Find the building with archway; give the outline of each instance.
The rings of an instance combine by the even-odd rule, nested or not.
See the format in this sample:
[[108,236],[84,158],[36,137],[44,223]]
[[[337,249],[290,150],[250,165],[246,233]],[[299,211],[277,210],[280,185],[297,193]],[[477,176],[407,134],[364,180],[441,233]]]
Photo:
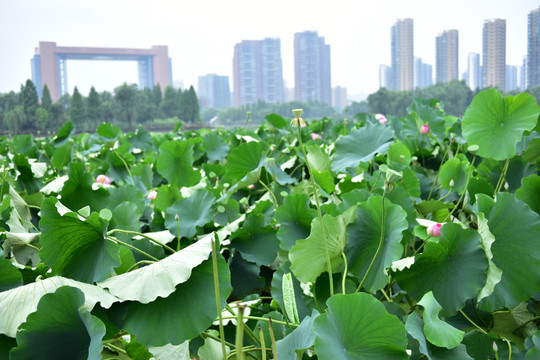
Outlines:
[[171,61],[168,55],[168,46],[153,46],[149,49],[117,48],[83,47],[58,47],[55,42],[40,42],[31,61],[32,79],[37,89],[39,98],[45,83],[48,87],[53,101],[57,100],[61,95],[68,92],[67,60],[111,60],[134,61],[138,62],[138,88],[151,88],[155,85],[160,85],[162,89],[172,84],[172,76]]

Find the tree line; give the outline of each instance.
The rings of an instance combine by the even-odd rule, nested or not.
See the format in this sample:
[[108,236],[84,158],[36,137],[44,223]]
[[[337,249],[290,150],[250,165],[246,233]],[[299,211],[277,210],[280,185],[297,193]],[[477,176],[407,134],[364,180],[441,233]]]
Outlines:
[[138,89],[137,85],[124,83],[112,92],[106,91],[98,93],[93,86],[86,97],[75,87],[72,94],[64,94],[57,101],[53,103],[47,84],[43,88],[41,101],[39,101],[36,87],[31,80],[27,80],[18,93],[12,92],[0,94],[0,131],[7,131],[11,133],[28,132],[46,132],[54,131],[68,121],[72,121],[77,130],[84,131],[94,131],[101,122],[110,122],[124,129],[131,129],[140,124],[150,125],[157,119],[170,119],[171,124],[180,121],[190,123],[196,123],[200,121],[198,100],[196,92],[192,86],[184,91],[168,86],[162,91],[159,85],[152,88]]

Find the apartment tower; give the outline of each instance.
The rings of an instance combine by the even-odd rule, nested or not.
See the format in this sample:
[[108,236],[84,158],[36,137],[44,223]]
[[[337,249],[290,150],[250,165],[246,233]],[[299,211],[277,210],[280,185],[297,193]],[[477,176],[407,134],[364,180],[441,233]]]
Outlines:
[[497,87],[499,90],[504,91],[506,83],[506,20],[502,19],[494,19],[492,20],[485,20],[483,28],[483,83],[485,87]]
[[254,103],[260,100],[270,103],[282,102],[284,98],[283,87],[282,64],[280,39],[275,39],[267,38],[263,40],[245,40],[235,45],[234,51],[233,66],[234,106]]
[[399,19],[391,29],[391,58],[392,78],[391,82],[393,90],[412,90],[414,87],[414,53],[413,30],[413,19]]
[[226,108],[230,107],[230,98],[231,96],[229,84],[229,76],[221,76],[214,74],[207,74],[209,75],[199,76],[198,81],[198,91],[199,101],[202,108]]
[[459,79],[459,73],[458,34],[458,30],[448,30],[436,37],[436,83],[445,83]]
[[316,31],[307,31],[300,33],[294,33],[294,40],[295,72],[295,99],[303,101],[316,101],[332,105],[331,71],[330,62],[330,46],[325,43],[324,37],[319,37]]
[[528,49],[527,53],[526,76],[527,85],[526,84],[522,84],[525,89],[525,85],[529,88],[540,86],[540,7],[532,11],[528,14]]

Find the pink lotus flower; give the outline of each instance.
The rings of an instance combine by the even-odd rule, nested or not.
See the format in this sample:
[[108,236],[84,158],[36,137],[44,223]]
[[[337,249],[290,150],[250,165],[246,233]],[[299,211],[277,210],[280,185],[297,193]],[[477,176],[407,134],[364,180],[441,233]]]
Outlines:
[[429,126],[426,124],[425,124],[421,126],[420,131],[421,134],[426,135],[430,130]]
[[322,139],[322,136],[316,133],[311,133],[312,140],[315,140]]
[[439,237],[441,234],[440,229],[442,225],[441,223],[436,223],[432,225],[430,225],[427,229],[427,234],[430,236],[435,237]]
[[101,174],[97,176],[95,182],[98,183],[107,185],[111,183],[111,179],[108,176]]
[[157,191],[153,190],[147,195],[147,198],[150,200],[154,200],[157,196]]
[[382,114],[376,114],[375,117],[381,125],[386,125],[387,121],[387,118]]

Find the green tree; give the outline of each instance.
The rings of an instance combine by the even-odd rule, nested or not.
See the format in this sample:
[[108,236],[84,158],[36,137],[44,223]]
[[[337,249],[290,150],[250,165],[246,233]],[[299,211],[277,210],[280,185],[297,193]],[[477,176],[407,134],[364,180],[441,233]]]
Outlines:
[[137,115],[137,123],[143,123],[151,121],[155,118],[156,112],[156,107],[153,101],[153,91],[147,88],[142,91],[139,91],[136,95],[135,107],[135,111]]
[[36,119],[36,111],[39,105],[38,96],[36,88],[34,84],[31,80],[27,80],[24,86],[22,84],[21,87],[20,98],[19,102],[23,107],[26,119],[25,124],[22,124],[22,128],[32,128]]
[[131,129],[133,120],[135,116],[134,111],[134,104],[137,91],[137,85],[135,84],[127,85],[129,84],[125,83],[114,90],[114,98],[118,103],[122,110],[123,116],[127,124],[129,129]]
[[153,87],[152,92],[153,96],[152,99],[155,106],[155,107],[159,109],[160,106],[162,101],[163,95],[162,90],[160,84],[157,84]]
[[49,89],[46,83],[43,87],[42,92],[41,103],[41,107],[44,109],[50,114],[52,110],[52,104],[53,104]]
[[96,91],[94,87],[92,86],[89,93],[87,100],[87,116],[89,127],[92,130],[96,129],[99,124],[103,121],[103,111],[101,105],[101,100],[100,96]]
[[86,112],[82,96],[75,86],[71,100],[70,104],[69,111],[70,118],[74,125],[80,129],[84,129],[87,124]]
[[47,131],[50,129],[49,124],[49,112],[45,109],[41,107],[36,110],[36,118],[37,128],[40,130]]
[[181,105],[180,112],[181,116],[180,119],[191,123],[200,122],[200,106],[198,100],[197,95],[192,85],[190,88],[182,93],[181,99]]
[[16,134],[22,129],[22,127],[26,122],[26,116],[24,111],[24,107],[21,105],[17,105],[6,113],[4,121],[6,126],[11,133]]
[[180,110],[177,92],[173,87],[169,85],[165,89],[163,99],[160,106],[159,111],[159,116],[162,118],[171,118],[178,115]]

